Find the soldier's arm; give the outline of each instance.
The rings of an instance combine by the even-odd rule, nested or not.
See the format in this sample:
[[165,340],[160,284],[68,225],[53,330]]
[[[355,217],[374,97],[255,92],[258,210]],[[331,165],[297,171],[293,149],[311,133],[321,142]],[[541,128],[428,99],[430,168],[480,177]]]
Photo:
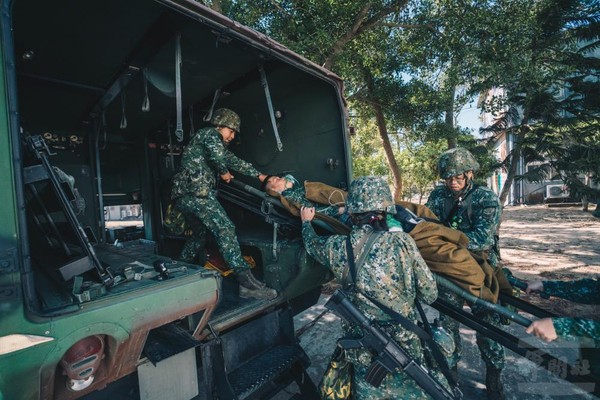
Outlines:
[[600,321],[578,318],[552,318],[554,327],[558,336],[565,339],[574,339],[580,337],[586,337],[597,341],[600,340]]
[[494,237],[496,233],[500,219],[501,209],[499,201],[494,193],[488,193],[483,198],[473,202],[472,207],[472,217],[471,221],[472,225],[470,230],[464,232],[469,239],[468,249],[475,251],[486,251],[492,248],[494,244]]
[[208,161],[217,172],[219,175],[223,175],[228,172],[226,152],[228,152],[224,145],[218,132],[215,129],[214,132],[207,132],[203,137],[203,144],[205,148]]
[[258,176],[260,173],[252,164],[235,156],[231,151],[226,148],[225,147],[224,152],[225,162],[228,168],[241,173],[247,176]]
[[[294,203],[300,207],[304,206],[307,207],[316,207],[313,203],[307,199],[306,200],[306,195],[304,190],[301,187],[299,188],[295,186],[285,190],[280,194],[283,196],[290,202]],[[315,208],[315,211],[320,212],[319,208]]]
[[316,212],[329,216],[333,217],[337,217],[339,213],[339,206],[333,206],[325,205],[314,203],[306,198],[306,192],[304,188],[298,184],[296,184],[291,188],[287,189],[281,194],[289,201],[298,204],[299,206],[314,207]]
[[600,281],[596,279],[580,279],[582,280],[570,281],[543,281],[543,291],[549,295],[563,298],[572,301],[584,304],[600,304]]
[[438,191],[434,190],[430,195],[428,200],[425,205],[428,208],[439,218],[442,218],[444,213],[442,208],[444,203],[443,198],[437,195]]
[[330,249],[331,245],[327,245],[330,237],[324,236],[318,236],[311,224],[310,221],[303,221],[302,226],[302,235],[305,247],[309,255],[310,255],[321,264],[330,267],[332,261],[329,256],[331,252]]
[[339,211],[340,207],[338,206],[318,206],[320,207],[316,207],[317,213],[318,212],[325,215],[336,218],[340,215]]

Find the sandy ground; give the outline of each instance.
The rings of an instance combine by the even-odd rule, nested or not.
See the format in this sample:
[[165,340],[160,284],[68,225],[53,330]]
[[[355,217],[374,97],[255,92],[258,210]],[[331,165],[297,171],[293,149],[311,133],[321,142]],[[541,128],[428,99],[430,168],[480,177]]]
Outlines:
[[[588,277],[600,277],[600,220],[574,207],[566,208],[551,208],[544,206],[515,206],[505,208],[501,228],[501,250],[504,263],[517,277],[525,279],[548,279],[567,280]],[[503,375],[507,399],[595,399],[583,390],[540,368],[534,363],[506,349],[506,365]],[[322,306],[330,295],[325,290],[318,304],[296,317],[296,328],[302,345],[311,359],[309,374],[317,384],[325,369],[337,338],[341,336],[340,320]],[[461,325],[461,333],[463,340],[463,358],[459,364],[460,384],[465,399],[485,399],[484,373],[485,368],[475,343],[475,331]],[[600,318],[599,306],[586,306],[555,298],[547,299],[521,294],[523,299],[561,315]],[[559,340],[548,345],[524,333],[524,327],[513,324],[505,329],[523,340],[547,351],[572,364],[577,363],[578,353],[577,344]],[[297,393],[297,388],[292,385],[276,396],[275,400],[287,400]],[[433,318],[438,312],[430,308],[427,313]]]

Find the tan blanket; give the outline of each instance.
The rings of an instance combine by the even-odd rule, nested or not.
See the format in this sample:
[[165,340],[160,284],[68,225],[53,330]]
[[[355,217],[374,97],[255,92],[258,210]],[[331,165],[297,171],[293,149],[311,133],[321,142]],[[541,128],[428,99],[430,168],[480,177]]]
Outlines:
[[[494,274],[494,268],[480,255],[471,252],[467,249],[468,239],[464,233],[434,222],[423,221],[418,224],[409,234],[415,241],[423,258],[432,271],[448,277],[458,285],[472,294],[485,300],[496,302],[498,298],[499,288],[498,282]],[[399,202],[397,203],[421,217],[437,218],[427,207],[407,202]]]

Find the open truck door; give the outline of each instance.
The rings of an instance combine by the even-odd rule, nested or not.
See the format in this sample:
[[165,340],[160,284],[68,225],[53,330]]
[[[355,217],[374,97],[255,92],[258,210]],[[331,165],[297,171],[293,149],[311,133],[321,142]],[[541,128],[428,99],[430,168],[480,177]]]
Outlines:
[[[295,379],[309,397],[315,390],[305,371],[309,361],[295,338],[292,315],[317,302],[321,284],[331,278],[327,271],[308,257],[302,245],[298,221],[275,207],[272,201],[252,191],[222,185],[219,198],[234,223],[243,252],[255,265],[253,272],[281,294],[274,301],[239,299],[236,279],[196,263],[181,262],[177,258],[187,236],[165,230],[163,223],[170,199],[171,181],[181,162],[181,153],[197,129],[205,126],[215,108],[233,108],[242,118],[242,133],[229,149],[265,173],[291,172],[300,180],[309,179],[344,188],[351,177],[346,115],[341,79],[266,37],[192,1],[109,0],[105,1],[71,0],[56,2],[18,0],[1,2],[2,80],[0,87],[0,215],[0,399],[59,399],[120,397],[136,399],[267,398]],[[216,255],[216,246],[210,241],[206,252]],[[258,182],[246,181],[244,185],[256,189]]]

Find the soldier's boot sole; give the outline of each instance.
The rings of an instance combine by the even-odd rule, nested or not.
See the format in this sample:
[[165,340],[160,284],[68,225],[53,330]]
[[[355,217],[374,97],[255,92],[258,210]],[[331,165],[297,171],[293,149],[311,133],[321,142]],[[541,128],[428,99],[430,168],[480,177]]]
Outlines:
[[267,287],[258,289],[250,289],[240,285],[239,288],[239,298],[249,298],[269,300],[273,299],[277,297],[277,290],[273,289]]

